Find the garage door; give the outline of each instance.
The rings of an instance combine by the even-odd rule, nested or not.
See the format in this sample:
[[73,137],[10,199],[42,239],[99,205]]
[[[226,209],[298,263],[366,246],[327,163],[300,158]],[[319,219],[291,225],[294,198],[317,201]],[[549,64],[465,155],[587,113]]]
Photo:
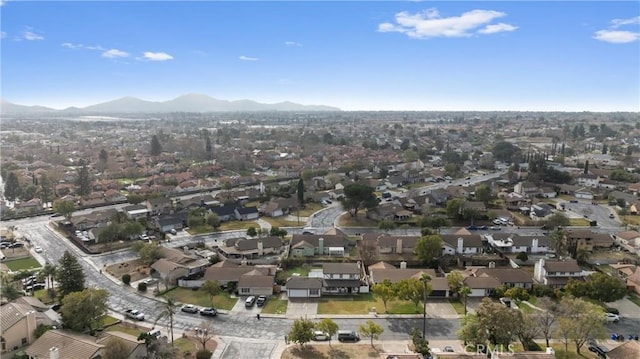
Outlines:
[[446,290],[433,290],[430,294],[429,296],[432,297],[440,297],[444,298],[446,295]]
[[305,289],[288,289],[287,292],[288,297],[291,298],[304,298],[308,297],[308,291]]

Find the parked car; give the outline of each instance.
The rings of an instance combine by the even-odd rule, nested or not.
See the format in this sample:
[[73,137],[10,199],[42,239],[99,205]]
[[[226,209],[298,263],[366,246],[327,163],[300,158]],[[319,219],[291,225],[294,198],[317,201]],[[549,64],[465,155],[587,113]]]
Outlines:
[[610,216],[608,217],[612,219],[616,217],[615,216],[613,213],[610,213],[609,215]]
[[174,235],[178,234],[177,233],[176,229],[170,229],[169,232],[170,234]]
[[338,340],[341,342],[347,342],[351,341],[352,342],[356,342],[360,340],[359,333],[355,331],[345,330],[339,330],[338,333]]
[[254,306],[252,305],[254,305],[256,301],[256,297],[254,296],[250,296],[246,298],[245,303],[245,307],[249,308]]
[[37,253],[41,253],[43,252],[43,248],[39,246],[35,246],[34,249],[35,252]]
[[208,316],[212,317],[217,316],[217,311],[215,308],[211,307],[208,307],[200,309],[199,314],[203,316]]
[[185,304],[181,309],[182,312],[191,313],[191,314],[198,313],[199,311],[199,309],[193,305],[189,304]]
[[330,339],[330,336],[326,333],[325,332],[316,330],[316,331],[313,332],[313,340],[318,341],[326,341]]
[[605,347],[599,345],[594,341],[590,341],[588,345],[588,350],[595,353],[599,358],[606,358],[606,354],[607,354],[609,350]]
[[263,295],[261,295],[257,298],[256,303],[256,304],[259,308],[260,307],[264,306],[267,300],[267,296]]
[[153,330],[152,330],[147,333],[147,334],[155,337],[158,338],[161,336],[161,331],[157,329]]
[[620,316],[616,314],[610,313],[605,313],[605,319],[607,322],[611,322],[615,323],[619,322],[620,318]]
[[24,243],[22,242],[16,242],[12,244],[11,244],[9,248],[20,248],[24,247]]
[[141,312],[138,310],[132,309],[128,309],[124,312],[127,317],[141,321],[145,320],[145,315]]
[[445,346],[444,348],[444,352],[454,352],[453,348],[450,346]]

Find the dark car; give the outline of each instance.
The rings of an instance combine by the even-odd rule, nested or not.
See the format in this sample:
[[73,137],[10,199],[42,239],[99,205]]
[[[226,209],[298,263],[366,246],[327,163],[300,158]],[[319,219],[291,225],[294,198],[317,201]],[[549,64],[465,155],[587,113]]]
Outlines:
[[217,316],[217,311],[215,308],[211,307],[206,307],[208,308],[203,308],[199,310],[200,315],[204,316],[208,316],[212,317]]
[[478,230],[478,227],[473,225],[468,226],[466,227],[468,231],[469,230]]
[[186,304],[188,305],[184,305],[181,309],[182,312],[191,313],[198,313],[199,309],[196,307],[190,304]]
[[607,354],[609,350],[605,347],[599,345],[595,342],[594,341],[590,341],[588,346],[588,350],[595,353],[599,358],[606,358],[606,354]]
[[259,308],[260,307],[264,306],[267,300],[267,297],[265,295],[261,295],[257,298],[256,303],[256,304]]

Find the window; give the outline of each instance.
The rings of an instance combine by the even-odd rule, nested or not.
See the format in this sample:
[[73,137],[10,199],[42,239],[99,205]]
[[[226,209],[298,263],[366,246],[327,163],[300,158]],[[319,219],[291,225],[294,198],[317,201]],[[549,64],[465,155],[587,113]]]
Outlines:
[[27,343],[27,338],[22,338],[21,340],[21,344],[24,345],[28,344]]
[[6,350],[6,341],[4,337],[0,337],[1,349],[2,351]]
[[250,293],[250,288],[241,288],[241,293],[245,294]]
[[319,289],[309,289],[309,295],[311,295],[315,296],[319,295]]

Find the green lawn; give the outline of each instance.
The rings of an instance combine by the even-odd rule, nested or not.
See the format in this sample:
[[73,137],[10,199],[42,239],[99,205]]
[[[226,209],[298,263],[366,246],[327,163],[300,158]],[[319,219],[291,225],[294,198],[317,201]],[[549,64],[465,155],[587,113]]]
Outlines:
[[196,344],[188,339],[184,338],[178,338],[173,341],[173,346],[181,353],[189,352],[193,354],[198,350],[198,348]]
[[457,313],[460,315],[464,315],[464,304],[460,302],[460,300],[452,298],[449,298],[449,302]]
[[41,266],[39,262],[35,258],[31,257],[24,258],[4,261],[4,264],[12,271],[20,271],[40,268]]
[[140,334],[144,332],[143,330],[120,324],[116,324],[116,325],[109,326],[106,330],[107,331],[116,331],[125,333],[133,336],[137,338]]
[[590,224],[589,220],[584,218],[570,218],[569,220],[570,226],[589,226]]
[[[309,273],[312,268],[315,268],[313,267],[308,265],[304,265],[302,266],[294,267],[278,272],[278,277],[282,278],[287,279],[297,274],[296,276],[306,277]],[[320,267],[314,267],[317,268],[322,268]]]
[[[176,288],[164,294],[163,296],[170,296],[180,303],[192,304],[198,306],[207,307],[211,306],[211,301],[209,295],[202,291],[198,290],[193,290],[186,288]],[[220,309],[227,310],[231,310],[237,301],[237,298],[231,298],[227,292],[224,292],[214,297],[213,303],[213,307]]]
[[290,215],[304,217],[308,217],[312,215],[314,213],[324,208],[325,207],[320,204],[316,203],[307,203],[309,204],[305,204],[305,208],[300,210],[299,213],[295,211]]
[[638,295],[634,294],[630,294],[628,297],[628,299],[638,306],[640,307],[640,297]]
[[230,221],[228,222],[223,222],[219,228],[216,230],[221,231],[235,230],[248,229],[249,227],[253,227],[259,230],[260,226],[256,221]]
[[[370,313],[371,309],[375,308],[378,313],[385,313],[384,302],[370,293],[368,294],[362,294],[355,296],[326,298],[322,298],[318,304],[318,314],[366,314]],[[417,310],[415,306],[412,302],[399,300],[392,300],[387,303],[387,309],[386,313],[391,314],[415,314],[424,312],[421,304],[419,304]]]
[[273,299],[269,299],[265,305],[262,310],[262,313],[267,314],[286,314],[288,304],[288,300]]
[[302,219],[301,219],[299,223],[297,220],[293,221],[290,221],[285,218],[289,218],[287,217],[279,217],[275,218],[269,217],[262,217],[263,220],[271,224],[272,227],[291,227],[302,226],[306,225],[306,221]]

